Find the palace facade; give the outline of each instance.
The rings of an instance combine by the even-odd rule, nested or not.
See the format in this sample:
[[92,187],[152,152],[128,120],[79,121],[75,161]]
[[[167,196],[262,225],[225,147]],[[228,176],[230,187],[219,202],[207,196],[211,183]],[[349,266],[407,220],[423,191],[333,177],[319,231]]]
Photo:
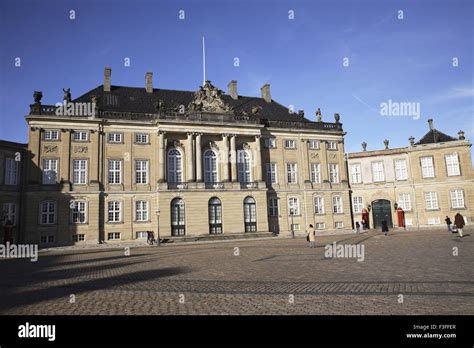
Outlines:
[[[28,127],[28,144],[22,162],[13,162],[18,173],[25,172],[21,187],[22,201],[2,196],[2,202],[16,204],[15,222],[22,221],[17,227],[16,240],[47,245],[107,242],[142,239],[151,231],[163,238],[179,238],[190,236],[251,233],[287,233],[292,230],[304,232],[311,223],[319,230],[352,229],[352,224],[347,171],[344,155],[344,134],[338,113],[334,115],[334,122],[323,122],[319,111],[317,123],[306,119],[303,112],[293,112],[272,99],[269,84],[262,86],[260,97],[238,96],[236,80],[228,84],[228,93],[224,93],[208,81],[195,92],[153,88],[152,73],[147,73],[143,89],[111,85],[111,68],[106,68],[102,85],[72,101],[69,89],[64,91],[64,103],[60,105],[42,105],[42,92],[36,92],[26,120]],[[11,151],[3,157],[11,158]]]

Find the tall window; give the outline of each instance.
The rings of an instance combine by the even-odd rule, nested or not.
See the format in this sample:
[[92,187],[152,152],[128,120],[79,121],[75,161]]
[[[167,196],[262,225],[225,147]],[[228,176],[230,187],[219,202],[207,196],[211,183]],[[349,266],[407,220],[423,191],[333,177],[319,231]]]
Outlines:
[[395,168],[396,180],[407,180],[408,176],[407,169],[406,160],[402,159],[403,160],[395,160]]
[[359,164],[352,164],[350,167],[351,182],[354,183],[360,183],[362,182],[361,171],[361,165]]
[[13,158],[6,158],[5,167],[5,185],[17,185],[18,171],[18,163],[20,163]]
[[411,211],[411,199],[410,194],[406,193],[403,193],[399,194],[398,206],[404,211]]
[[321,177],[320,168],[320,164],[318,163],[312,163],[310,164],[311,172],[311,182],[314,183],[321,183]]
[[148,221],[148,202],[143,200],[138,200],[140,201],[135,201],[135,221],[139,222],[143,222]]
[[435,176],[434,173],[433,157],[429,156],[430,157],[421,157],[420,162],[421,160],[422,176],[424,178],[432,178]]
[[450,191],[451,203],[453,209],[465,208],[464,197],[464,195],[463,190],[459,189],[454,190]]
[[332,183],[339,183],[339,171],[338,164],[330,164],[328,165],[329,169],[329,181]]
[[332,200],[333,206],[333,213],[342,213],[343,211],[342,201],[342,197],[340,196],[333,196]]
[[76,184],[86,184],[87,182],[87,160],[73,160],[73,183]]
[[266,171],[267,183],[270,184],[276,184],[277,182],[277,164],[275,163],[267,163],[266,166]]
[[300,210],[299,199],[295,197],[292,197],[288,198],[288,207],[289,215],[300,215]]
[[171,232],[173,236],[178,236],[185,235],[185,205],[184,201],[180,198],[174,198],[171,203]]
[[279,216],[278,202],[278,198],[274,197],[270,198],[269,199],[268,204],[269,212],[269,216]]
[[257,231],[256,222],[256,205],[255,200],[251,197],[247,197],[244,201],[244,222],[245,232],[255,232]]
[[8,220],[9,221],[14,225],[16,225],[17,221],[17,205],[14,203],[4,203],[3,206],[3,218],[5,219],[4,222],[5,224]]
[[146,160],[136,160],[135,163],[135,176],[136,184],[147,184],[148,182],[148,161]]
[[209,200],[208,207],[209,230],[210,235],[211,234],[220,234],[223,232],[222,225],[222,207],[221,202],[218,198],[214,197]]
[[354,196],[353,198],[352,196],[353,204],[353,209],[354,213],[361,213],[361,212],[363,208],[363,198],[359,196]]
[[243,150],[240,150],[238,156],[238,174],[239,182],[244,183],[252,182],[251,181],[251,160],[250,155],[247,151]]
[[121,222],[121,202],[119,201],[109,201],[108,204],[108,222]]
[[122,163],[122,161],[120,160],[109,160],[108,163],[108,183],[111,184],[121,184]]
[[214,183],[218,182],[218,166],[217,155],[215,151],[210,149],[209,149],[204,152],[204,179],[206,183]]
[[437,193],[435,192],[425,192],[424,197],[425,195],[425,199],[426,209],[429,210],[434,210],[438,209],[438,202]]
[[447,169],[447,175],[450,176],[455,176],[460,175],[460,169],[458,155],[457,153],[453,153],[455,154],[450,154],[445,157]]
[[44,159],[43,162],[43,184],[54,184],[57,182],[58,178],[58,159]]
[[384,169],[383,162],[379,161],[381,162],[373,162],[372,165],[372,174],[373,182],[381,182],[385,180],[384,173]]
[[168,153],[168,182],[175,183],[179,183],[183,182],[183,169],[182,160],[183,160],[181,152],[177,149],[176,148],[172,148]]
[[286,164],[287,170],[287,182],[290,184],[296,184],[297,182],[297,164],[295,163],[288,163]]
[[41,203],[40,208],[40,223],[43,224],[54,224],[56,220],[55,218],[56,208],[56,203],[52,201],[46,201]]
[[315,198],[314,196],[314,210],[315,214],[324,214],[324,198],[320,196],[316,196]]
[[84,201],[73,201],[71,207],[71,223],[86,223],[86,202]]

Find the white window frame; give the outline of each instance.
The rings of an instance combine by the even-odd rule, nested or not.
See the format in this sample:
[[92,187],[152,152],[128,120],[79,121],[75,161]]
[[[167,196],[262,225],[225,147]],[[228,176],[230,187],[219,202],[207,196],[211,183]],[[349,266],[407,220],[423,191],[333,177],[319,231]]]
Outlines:
[[112,200],[107,202],[107,222],[110,223],[118,223],[122,222],[122,203],[123,202],[119,201]]
[[343,208],[342,197],[340,196],[333,196],[332,199],[333,214],[342,214],[343,212]]
[[433,191],[429,191],[431,192],[424,192],[424,195],[426,210],[438,210],[439,208],[439,206],[437,192]]
[[[46,158],[42,160],[43,166],[43,171],[42,169],[43,176],[42,183],[45,185],[50,185],[55,184],[58,182],[59,164],[59,159]],[[50,173],[54,173],[54,178],[50,176]]]
[[460,168],[459,157],[457,153],[451,153],[453,154],[449,154],[445,155],[445,160],[447,171],[447,176],[459,176],[461,175]]
[[433,178],[435,177],[434,164],[433,157],[431,156],[425,156],[420,158],[421,169],[422,173],[422,178]]
[[148,184],[148,175],[149,161],[147,160],[135,160],[135,183],[138,184]]
[[136,200],[135,203],[135,221],[138,222],[149,222],[149,208],[148,210],[149,205],[148,201],[144,200]]
[[121,238],[121,233],[119,232],[108,232],[107,237],[108,235],[108,240],[120,240]]
[[375,182],[384,182],[385,180],[384,165],[383,161],[377,161],[371,163],[372,173],[372,181]]
[[4,178],[5,185],[11,185],[13,186],[18,184],[18,177],[19,161],[17,161],[13,158],[7,157],[5,160],[5,180]]
[[328,167],[329,179],[330,183],[339,183],[339,166],[340,165],[331,163],[327,165],[329,166]]
[[311,171],[310,169],[311,182],[316,184],[320,184],[321,182],[321,167],[320,163],[310,163],[310,165]]
[[314,213],[319,215],[325,213],[324,204],[324,197],[322,196],[315,196],[313,200],[314,206]]
[[[40,204],[40,215],[39,224],[42,225],[52,225],[56,223],[56,217],[57,205],[55,201],[49,201],[42,201]],[[46,207],[46,209],[43,208]],[[45,218],[45,220],[42,219]]]
[[314,139],[310,139],[309,141],[308,139],[308,148],[311,150],[315,150],[319,149],[319,141]]
[[73,162],[73,184],[79,185],[83,185],[87,184],[88,178],[88,161],[85,159],[74,159]]
[[327,149],[332,150],[337,150],[337,142],[335,141],[328,141],[327,144]]
[[215,183],[219,182],[219,168],[218,153],[212,149],[208,149],[203,153],[204,176],[204,183]]
[[269,149],[273,149],[276,148],[276,138],[270,137],[272,138],[265,138],[265,148]]
[[184,177],[183,162],[184,157],[182,151],[175,147],[170,149],[169,150],[167,156],[168,171],[167,178],[168,183],[180,183],[184,181]]
[[464,191],[461,189],[453,189],[455,190],[451,190],[450,193],[451,207],[454,209],[461,209],[465,208],[465,204]]
[[238,152],[238,179],[240,183],[247,183],[252,182],[252,160],[250,152],[246,150],[241,150],[239,151]]
[[300,214],[300,202],[298,197],[288,197],[288,215],[291,216],[291,209],[293,209],[293,216],[299,216]]
[[118,160],[110,159],[108,161],[108,176],[107,174],[109,184],[121,184],[122,182],[122,166],[123,168],[122,160]]
[[404,211],[410,211],[412,210],[411,199],[411,195],[408,193],[400,193],[399,196],[398,203],[398,207],[399,207]]
[[297,163],[286,163],[287,181],[288,184],[297,184],[298,182],[297,167]]
[[73,138],[72,136],[74,142],[84,142],[88,141],[89,133],[88,131],[84,130],[77,130],[79,131],[74,131],[73,136]]
[[271,163],[266,163],[266,175],[267,183],[270,184],[277,184],[278,182],[277,163],[273,162]]
[[43,135],[43,140],[48,141],[55,141],[59,140],[59,132],[61,132],[57,129],[47,129],[49,130],[44,130]]
[[408,178],[408,176],[407,163],[405,159],[396,159],[398,160],[394,160],[395,174],[396,180],[400,181],[409,179]]
[[361,213],[364,206],[363,203],[363,197],[361,196],[353,196],[352,199],[353,209],[354,213]]
[[74,242],[78,242],[85,241],[86,239],[86,235],[84,234],[74,234],[72,237],[72,241]]
[[284,142],[284,148],[287,149],[294,149],[298,148],[296,146],[296,140],[292,139],[285,139]]
[[108,143],[122,143],[123,141],[123,133],[115,132],[111,132],[109,133],[108,134]]
[[344,223],[341,221],[336,221],[335,224],[335,228],[338,229],[343,229],[344,227]]
[[70,218],[70,222],[74,224],[86,224],[87,222],[87,202],[83,200],[77,200],[72,202],[71,206]]
[[315,229],[317,230],[321,230],[325,229],[325,223],[323,222],[319,222],[315,223]]
[[359,163],[355,163],[357,164],[351,164],[350,167],[351,183],[358,184],[362,183],[362,177],[361,164]]
[[272,217],[276,217],[279,216],[279,199],[276,197],[270,197],[268,201],[268,208],[269,210],[268,215]]
[[135,133],[134,139],[135,137],[135,143],[138,144],[149,144],[149,134],[147,133]]

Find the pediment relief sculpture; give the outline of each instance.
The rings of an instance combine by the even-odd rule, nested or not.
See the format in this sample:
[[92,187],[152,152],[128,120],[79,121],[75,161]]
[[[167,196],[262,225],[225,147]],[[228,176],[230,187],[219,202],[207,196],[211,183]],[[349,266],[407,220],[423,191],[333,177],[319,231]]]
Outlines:
[[222,95],[222,91],[212,85],[210,81],[206,81],[205,85],[195,92],[193,99],[188,106],[188,109],[193,111],[210,112],[230,112],[231,110],[229,106],[225,104],[221,96]]

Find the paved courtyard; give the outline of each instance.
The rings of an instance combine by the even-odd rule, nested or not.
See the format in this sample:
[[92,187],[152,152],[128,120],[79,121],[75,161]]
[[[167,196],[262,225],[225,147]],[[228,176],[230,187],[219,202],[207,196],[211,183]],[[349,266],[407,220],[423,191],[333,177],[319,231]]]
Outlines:
[[[49,251],[40,253],[37,263],[24,259],[0,260],[0,314],[102,314],[106,315],[123,314],[308,314],[318,315],[339,314],[474,314],[474,237],[470,228],[464,232],[470,235],[461,240],[443,230],[424,230],[413,232],[394,232],[386,237],[377,231],[361,234],[317,237],[317,247],[311,250],[302,238],[221,242],[195,245],[187,244],[132,248],[128,257],[122,250]],[[365,260],[359,263],[356,258],[325,258],[324,245],[333,242],[364,245]],[[452,254],[457,247],[458,257]]]

